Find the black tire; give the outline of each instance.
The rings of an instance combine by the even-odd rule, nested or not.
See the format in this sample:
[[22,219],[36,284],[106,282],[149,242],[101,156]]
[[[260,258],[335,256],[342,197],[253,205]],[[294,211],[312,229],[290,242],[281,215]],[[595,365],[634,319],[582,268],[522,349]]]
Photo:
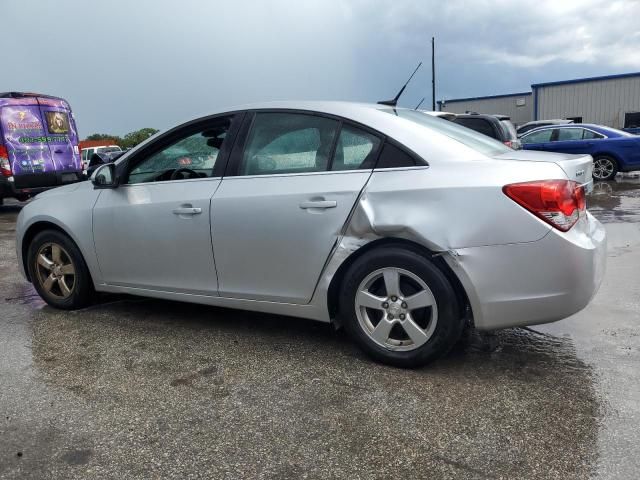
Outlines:
[[[593,158],[594,166],[593,176],[595,180],[607,181],[614,179],[619,170],[618,162],[613,158],[607,155],[599,155]],[[607,171],[599,169],[597,174],[596,169],[597,163],[602,163],[606,165],[611,165],[612,169]]]
[[[90,273],[81,253],[77,246],[67,235],[55,230],[46,230],[37,234],[29,245],[27,255],[27,266],[31,280],[38,294],[50,305],[59,309],[70,310],[82,308],[88,305],[92,302],[95,293]],[[55,295],[56,290],[47,291],[43,282],[48,269],[38,265],[39,252],[44,251],[52,244],[61,246],[63,262],[72,263],[74,271],[72,283],[68,280],[70,276],[65,276],[65,285],[71,283],[69,287],[70,293],[66,298]],[[58,293],[64,295],[59,286]]]
[[[453,287],[441,270],[422,254],[400,246],[389,246],[375,249],[356,260],[346,273],[342,283],[339,301],[339,318],[349,334],[368,355],[380,362],[398,367],[409,368],[421,367],[447,353],[459,339],[464,327],[464,319]],[[437,310],[437,321],[432,334],[426,342],[413,350],[399,351],[384,347],[374,341],[359,321],[356,305],[356,296],[361,283],[374,272],[389,267],[405,270],[420,278],[429,288],[435,299]],[[384,318],[384,312],[379,313]]]

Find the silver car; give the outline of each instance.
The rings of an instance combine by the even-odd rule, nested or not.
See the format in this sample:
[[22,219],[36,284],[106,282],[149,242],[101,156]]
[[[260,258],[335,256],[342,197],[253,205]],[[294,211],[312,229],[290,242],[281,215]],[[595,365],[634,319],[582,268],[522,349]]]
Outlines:
[[590,188],[592,157],[513,150],[486,136],[418,111],[376,105],[330,102],[287,102],[250,106],[197,119],[155,136],[111,164],[100,166],[89,181],[47,191],[23,208],[17,223],[17,252],[24,274],[47,303],[61,309],[76,309],[89,305],[95,291],[123,293],[294,316],[341,324],[367,353],[382,362],[405,367],[421,366],[447,352],[469,322],[482,331],[561,320],[585,307],[600,286],[605,263],[605,229],[585,208],[585,189]]

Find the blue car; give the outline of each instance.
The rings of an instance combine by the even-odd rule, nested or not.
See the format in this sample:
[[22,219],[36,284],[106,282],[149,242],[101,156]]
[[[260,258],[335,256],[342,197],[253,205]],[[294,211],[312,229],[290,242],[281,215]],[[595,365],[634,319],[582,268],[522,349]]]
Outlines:
[[593,178],[597,180],[609,180],[615,177],[616,173],[636,170],[640,170],[640,136],[605,126],[589,124],[566,124],[538,128],[528,132],[520,138],[524,149],[575,154],[591,154],[594,160]]

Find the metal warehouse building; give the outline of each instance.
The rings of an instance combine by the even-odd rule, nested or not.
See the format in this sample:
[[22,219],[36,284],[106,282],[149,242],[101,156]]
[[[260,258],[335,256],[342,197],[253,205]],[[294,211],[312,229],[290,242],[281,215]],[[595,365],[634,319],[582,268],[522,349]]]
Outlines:
[[640,72],[536,84],[531,85],[532,92],[490,96],[444,100],[438,102],[439,110],[461,113],[469,111],[480,113],[509,115],[514,123],[521,124],[531,120],[552,119],[572,119],[577,122],[601,124],[617,128],[626,128],[640,125]]
[[514,123],[518,125],[530,121],[533,117],[533,101],[531,92],[520,93],[479,97],[475,97],[447,100],[438,102],[440,110],[456,113],[463,113],[472,112],[488,114],[499,114],[508,115]]

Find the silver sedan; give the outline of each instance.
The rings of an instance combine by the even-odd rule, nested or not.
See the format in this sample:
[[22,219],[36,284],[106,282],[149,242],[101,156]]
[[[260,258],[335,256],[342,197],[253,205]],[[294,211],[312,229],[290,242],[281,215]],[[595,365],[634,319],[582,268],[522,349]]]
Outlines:
[[484,330],[550,322],[565,318],[586,306],[599,287],[605,267],[605,229],[586,211],[585,198],[593,168],[591,157],[514,150],[480,134],[422,112],[376,105],[330,102],[287,102],[250,106],[197,119],[155,136],[112,163],[99,167],[88,182],[65,186],[40,195],[23,209],[17,223],[17,252],[24,274],[47,303],[61,309],[76,309],[89,305],[96,291],[124,293],[294,316],[341,324],[367,353],[382,362],[405,367],[421,366],[450,350],[467,323]]

